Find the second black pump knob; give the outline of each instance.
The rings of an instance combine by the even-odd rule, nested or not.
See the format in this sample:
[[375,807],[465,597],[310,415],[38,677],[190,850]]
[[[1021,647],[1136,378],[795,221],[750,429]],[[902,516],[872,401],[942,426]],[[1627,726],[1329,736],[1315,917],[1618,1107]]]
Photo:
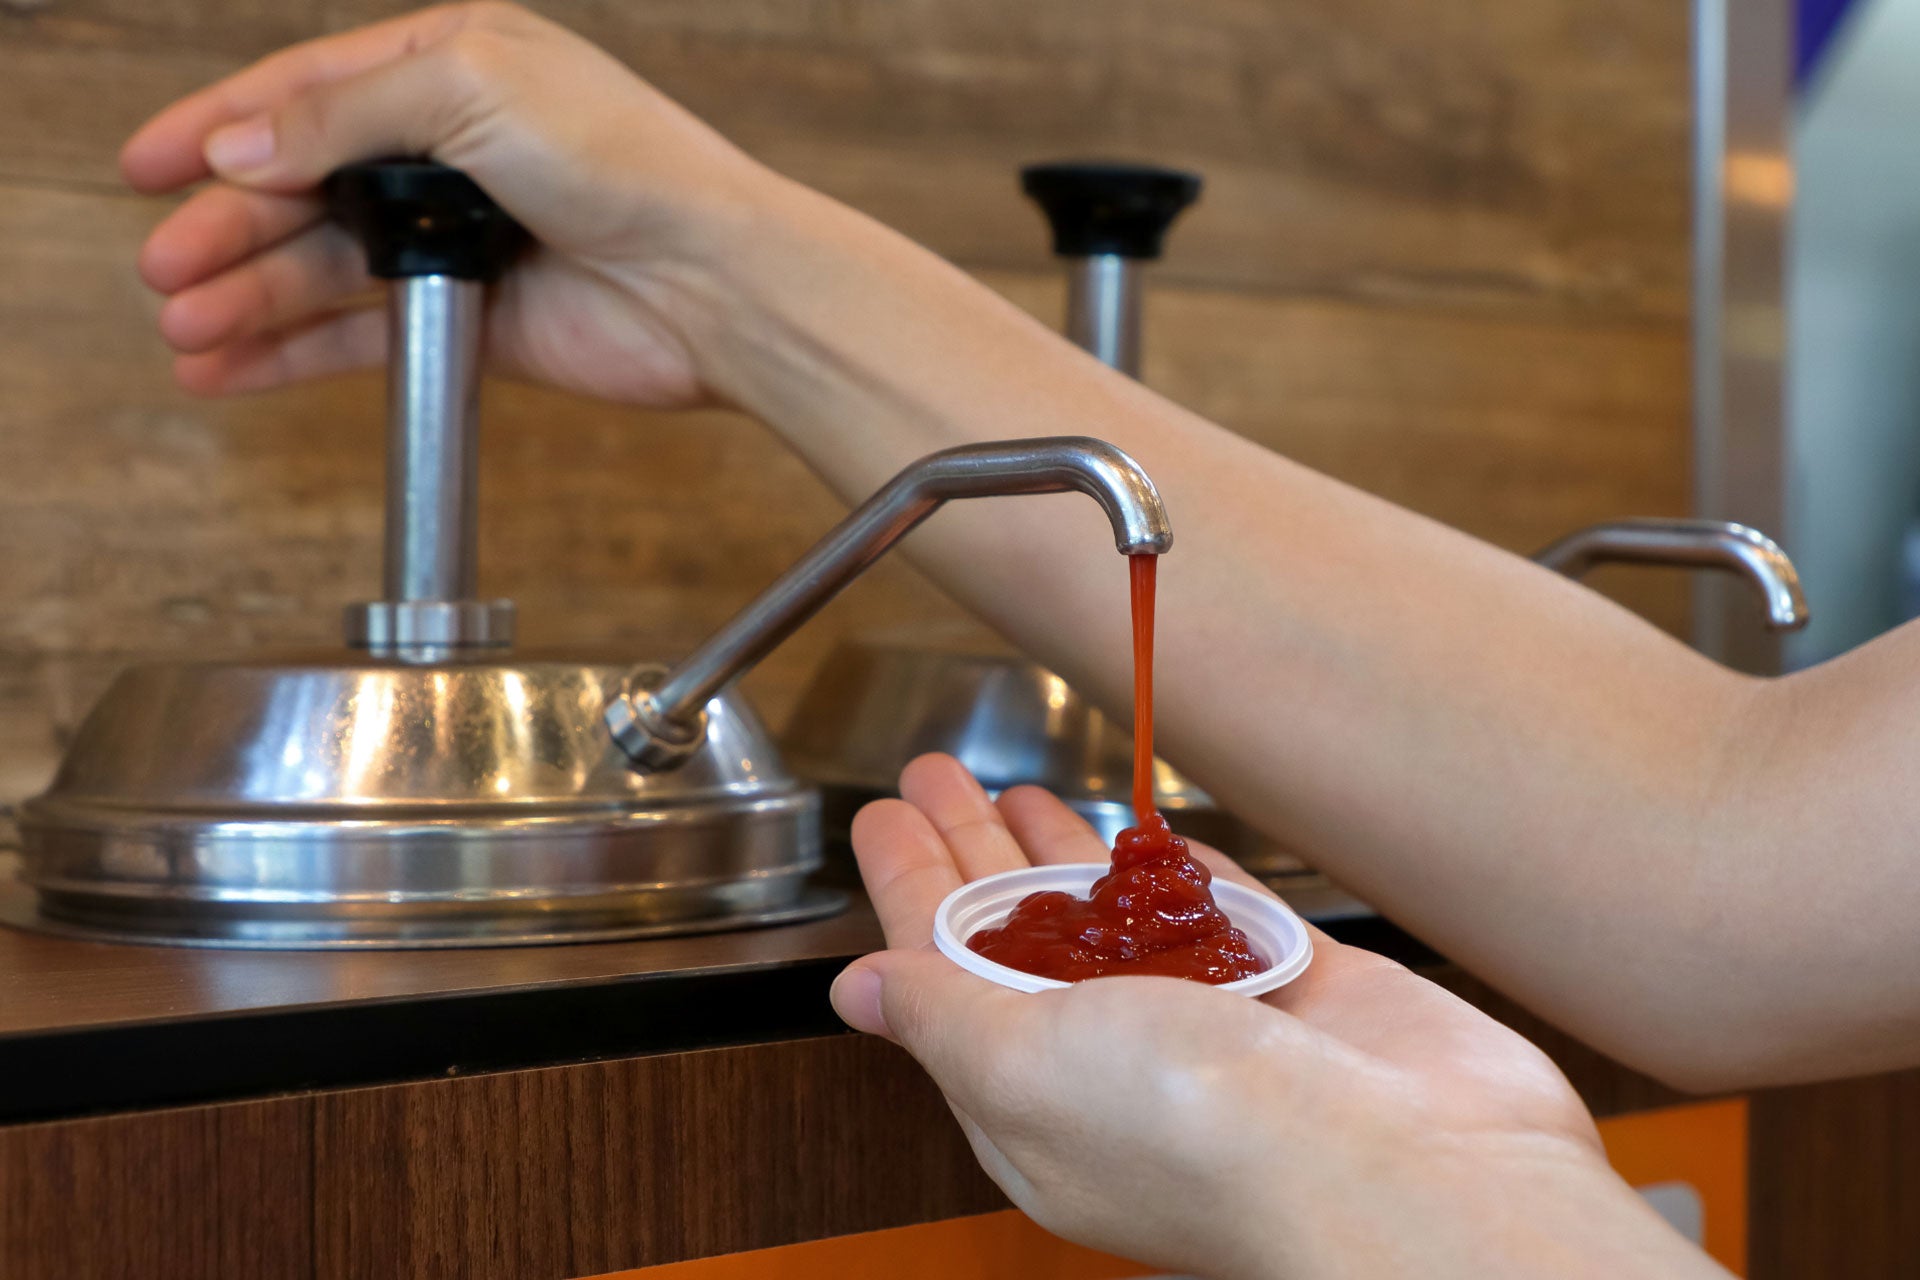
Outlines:
[[1144,260],[1159,258],[1165,233],[1179,214],[1199,197],[1202,183],[1198,175],[1159,166],[1110,162],[1056,162],[1028,166],[1022,170],[1022,189],[1042,207],[1052,228],[1055,253],[1066,258],[1111,255]]
[[1143,263],[1160,257],[1165,234],[1177,216],[1197,199],[1202,185],[1198,175],[1156,166],[1107,162],[1060,162],[1027,166],[1022,172],[1022,187],[1044,210],[1053,234],[1054,250],[1068,265],[1067,336],[1105,363],[1135,376],[1140,363],[1140,275]]

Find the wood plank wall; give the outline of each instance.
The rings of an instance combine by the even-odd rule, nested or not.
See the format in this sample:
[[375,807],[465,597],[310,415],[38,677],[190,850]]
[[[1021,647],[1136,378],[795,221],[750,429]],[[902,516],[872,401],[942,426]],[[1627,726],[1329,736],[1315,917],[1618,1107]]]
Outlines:
[[[1660,0],[848,0],[544,0],[539,7],[592,36],[769,162],[903,228],[1051,320],[1062,298],[1037,215],[1017,195],[1015,167],[1034,159],[1096,153],[1186,165],[1206,174],[1208,193],[1175,234],[1149,305],[1146,380],[1169,395],[1277,449],[1518,550],[1593,518],[1683,511],[1686,491],[1686,6]],[[333,641],[339,606],[377,588],[382,421],[372,378],[228,403],[196,402],[172,390],[132,252],[163,206],[123,192],[112,165],[119,141],[153,108],[279,45],[395,11],[391,0],[0,0],[0,804],[40,787],[70,730],[114,669],[139,656]],[[836,502],[757,425],[713,414],[668,419],[520,387],[493,387],[486,414],[484,586],[519,599],[529,641],[618,641],[649,657],[678,653],[768,579],[836,516]],[[776,723],[836,633],[956,611],[901,564],[885,565],[766,666],[749,685]],[[1668,626],[1681,618],[1680,583],[1658,574],[1612,579],[1624,597]]]

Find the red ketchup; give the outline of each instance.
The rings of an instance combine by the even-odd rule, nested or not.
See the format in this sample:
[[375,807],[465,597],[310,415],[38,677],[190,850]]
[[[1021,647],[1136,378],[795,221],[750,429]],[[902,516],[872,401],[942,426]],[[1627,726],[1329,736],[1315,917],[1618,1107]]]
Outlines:
[[966,945],[981,956],[1028,973],[1069,982],[1116,974],[1174,976],[1218,985],[1254,975],[1267,967],[1212,899],[1209,870],[1191,857],[1185,841],[1175,835],[1153,805],[1152,668],[1156,556],[1130,557],[1135,671],[1134,805],[1137,825],[1122,832],[1115,842],[1111,870],[1093,883],[1088,900],[1057,891],[1032,894],[1019,903],[1004,924],[975,933]]

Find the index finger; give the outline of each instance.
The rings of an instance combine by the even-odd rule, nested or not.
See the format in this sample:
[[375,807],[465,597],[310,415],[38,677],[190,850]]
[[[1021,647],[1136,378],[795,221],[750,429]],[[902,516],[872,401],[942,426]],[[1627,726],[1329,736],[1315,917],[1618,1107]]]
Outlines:
[[922,811],[903,800],[885,799],[869,803],[855,815],[850,834],[860,873],[890,948],[919,948],[932,943],[934,915],[944,898],[964,881],[950,848]]
[[202,149],[206,136],[219,127],[266,111],[314,86],[348,78],[446,39],[472,19],[473,6],[455,4],[435,7],[338,34],[313,39],[274,53],[245,69],[173,103],[148,120],[123,147],[120,158],[123,176],[137,190],[150,194],[164,193],[211,176]]
[[971,772],[952,756],[936,753],[919,756],[907,765],[900,776],[900,796],[920,810],[945,842],[962,877],[969,880],[1030,866],[1026,852],[1010,831],[1002,815]]
[[1007,826],[1035,865],[1068,863],[1105,862],[1109,860],[1109,843],[1099,835],[1087,820],[1052,793],[1036,786],[1022,785],[1005,790],[996,803]]

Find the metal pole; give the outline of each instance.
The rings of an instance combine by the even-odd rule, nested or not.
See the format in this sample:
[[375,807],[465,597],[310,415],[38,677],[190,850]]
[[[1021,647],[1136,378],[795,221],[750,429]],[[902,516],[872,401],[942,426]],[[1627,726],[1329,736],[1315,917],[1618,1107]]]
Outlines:
[[478,395],[483,284],[440,274],[397,280],[389,291],[390,331],[396,339],[389,370],[389,426],[384,594],[388,601],[456,601],[472,599],[477,593]]
[[[1694,0],[1694,75],[1693,396],[1695,514],[1771,530],[1792,543],[1785,521],[1785,343],[1783,269],[1792,172],[1786,137],[1790,102],[1792,13],[1786,0]],[[1780,669],[1781,641],[1755,624],[1755,604],[1721,578],[1704,575],[1694,586],[1695,643],[1703,652],[1745,670],[1766,673]]]
[[1069,285],[1066,333],[1071,340],[1107,364],[1133,377],[1139,375],[1141,303],[1138,260],[1118,254],[1099,254],[1069,259]]

